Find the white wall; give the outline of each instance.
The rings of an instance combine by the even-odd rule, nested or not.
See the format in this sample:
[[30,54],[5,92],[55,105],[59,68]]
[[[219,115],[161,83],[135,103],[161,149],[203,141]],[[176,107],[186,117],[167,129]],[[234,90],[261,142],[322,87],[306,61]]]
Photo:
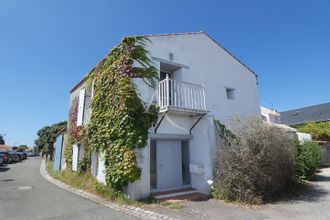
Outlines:
[[133,183],[129,183],[127,189],[127,194],[129,198],[134,199],[147,198],[150,194],[150,141],[148,141],[148,143],[146,147],[145,148],[135,149],[136,156],[137,160],[137,163],[141,170],[141,178]]
[[307,141],[311,141],[312,139],[312,138],[311,134],[299,132],[296,132],[296,135],[300,143],[303,143]]
[[[174,58],[171,62],[183,65],[188,68],[182,68],[180,73],[182,80],[202,85],[205,84],[206,102],[207,108],[215,118],[226,124],[229,119],[234,116],[248,116],[255,115],[260,116],[260,108],[257,83],[255,75],[204,34],[198,34],[169,36],[160,36],[148,37],[152,41],[146,46],[150,53],[150,56],[169,61],[169,53],[174,53]],[[149,88],[140,80],[135,80],[142,98],[146,103],[150,103],[151,98],[155,91]],[[226,87],[235,89],[235,100],[228,100],[226,94]],[[160,66],[159,61],[154,61],[157,68]]]

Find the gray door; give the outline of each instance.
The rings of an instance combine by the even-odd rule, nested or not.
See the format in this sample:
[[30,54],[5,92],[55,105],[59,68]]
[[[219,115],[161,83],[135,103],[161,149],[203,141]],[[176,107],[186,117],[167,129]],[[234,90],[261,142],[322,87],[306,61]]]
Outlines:
[[160,191],[181,188],[182,186],[182,167],[181,144],[181,140],[158,140],[157,143],[157,187]]

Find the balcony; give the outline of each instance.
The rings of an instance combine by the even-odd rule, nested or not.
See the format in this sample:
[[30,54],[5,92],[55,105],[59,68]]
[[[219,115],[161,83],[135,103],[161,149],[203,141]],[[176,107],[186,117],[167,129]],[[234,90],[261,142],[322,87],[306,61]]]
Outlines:
[[207,113],[206,105],[205,100],[205,91],[204,86],[187,82],[178,81],[171,79],[167,76],[164,80],[160,81],[158,85],[158,103],[160,108],[160,112],[174,111],[179,113],[196,114],[203,114]]

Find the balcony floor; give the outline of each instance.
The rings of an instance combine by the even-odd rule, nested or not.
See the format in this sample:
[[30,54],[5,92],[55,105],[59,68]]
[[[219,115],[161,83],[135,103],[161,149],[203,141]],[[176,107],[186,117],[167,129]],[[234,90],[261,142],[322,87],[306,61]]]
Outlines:
[[160,108],[159,113],[169,112],[172,113],[186,115],[196,115],[207,114],[209,111],[194,109],[181,108],[173,106],[165,106],[167,107]]

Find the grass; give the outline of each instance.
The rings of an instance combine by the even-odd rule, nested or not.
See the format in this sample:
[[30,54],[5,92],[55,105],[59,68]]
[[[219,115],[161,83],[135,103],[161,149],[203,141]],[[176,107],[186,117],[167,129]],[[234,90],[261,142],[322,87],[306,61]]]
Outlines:
[[114,191],[110,188],[100,183],[91,175],[87,173],[83,174],[78,173],[67,169],[59,172],[53,170],[53,166],[52,162],[46,162],[46,171],[54,178],[71,186],[75,188],[81,189],[88,192],[99,196],[108,201],[114,201],[123,204],[133,205],[137,206],[142,204],[141,202],[127,198],[123,193],[119,193]]
[[54,178],[75,188],[81,189],[88,192],[101,197],[107,201],[112,201],[117,202],[120,204],[139,206],[150,204],[156,204],[162,207],[166,207],[172,209],[179,209],[184,207],[180,202],[171,202],[167,201],[163,202],[159,202],[153,198],[149,197],[139,201],[130,199],[122,193],[115,192],[110,188],[105,185],[98,182],[95,177],[87,173],[83,174],[69,170],[65,170],[58,172],[53,169],[53,162],[46,162],[46,171]]
[[182,203],[177,201],[163,201],[165,202],[161,202],[158,204],[162,207],[166,207],[170,209],[182,209],[184,207]]

